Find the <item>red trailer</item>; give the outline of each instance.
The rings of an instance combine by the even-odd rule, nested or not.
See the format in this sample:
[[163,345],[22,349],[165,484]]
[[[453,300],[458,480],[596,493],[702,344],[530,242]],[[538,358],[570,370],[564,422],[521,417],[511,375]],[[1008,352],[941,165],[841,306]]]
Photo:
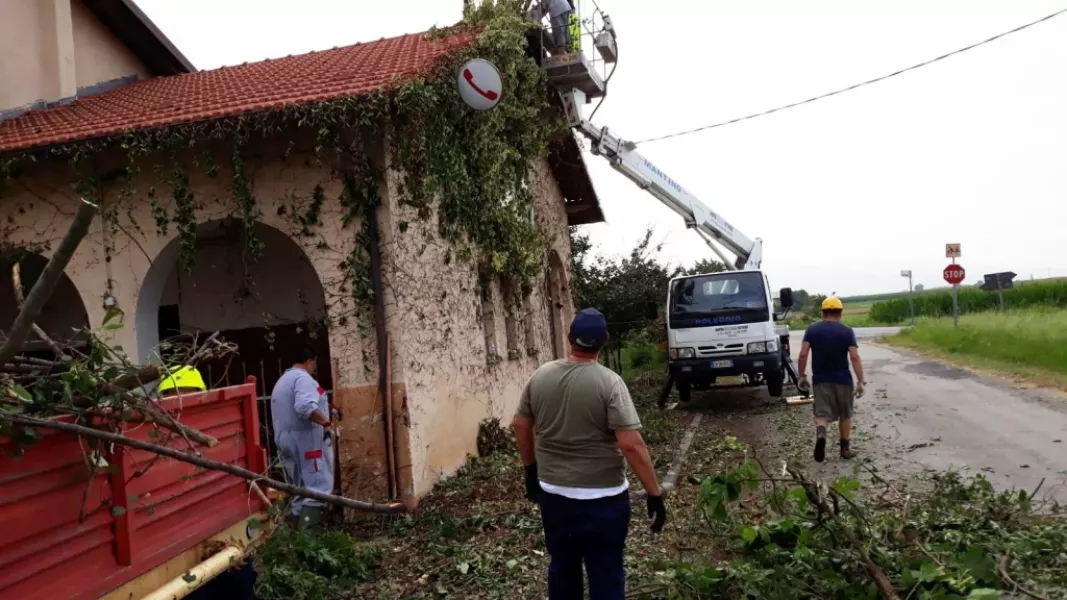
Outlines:
[[[11,440],[0,439],[0,600],[128,598],[152,597],[155,591],[179,598],[226,568],[240,562],[262,536],[262,529],[253,520],[265,520],[266,503],[246,480],[143,451],[101,444],[97,455],[86,440],[62,432],[42,431],[43,437],[16,458]],[[220,442],[215,448],[197,447],[205,458],[236,465],[261,474],[267,471],[267,455],[261,443],[255,380],[251,376],[246,384],[162,400],[162,404],[188,426],[214,437]],[[187,441],[146,424],[126,424],[126,436],[187,450]],[[184,580],[188,589],[173,595]],[[93,470],[86,466],[96,459]]]

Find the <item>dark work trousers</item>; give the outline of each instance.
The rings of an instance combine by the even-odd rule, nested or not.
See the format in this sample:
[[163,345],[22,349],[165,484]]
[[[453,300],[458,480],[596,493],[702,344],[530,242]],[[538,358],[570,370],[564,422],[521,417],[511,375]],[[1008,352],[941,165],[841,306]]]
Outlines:
[[625,577],[623,557],[631,514],[629,494],[625,492],[615,496],[590,500],[577,500],[542,492],[540,503],[546,546],[551,558],[548,578],[549,600],[581,600],[583,596],[583,561],[588,575],[590,600],[623,600],[625,596]]

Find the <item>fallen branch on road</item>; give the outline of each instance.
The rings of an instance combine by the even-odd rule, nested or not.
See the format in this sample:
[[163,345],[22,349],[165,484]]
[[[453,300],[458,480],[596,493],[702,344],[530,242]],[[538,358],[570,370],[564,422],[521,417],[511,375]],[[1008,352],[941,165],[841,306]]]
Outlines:
[[1053,508],[1046,512],[1032,502],[1036,494],[1030,490],[997,491],[982,474],[966,479],[953,472],[930,474],[931,489],[910,493],[874,475],[876,486],[866,490],[860,480],[842,476],[827,485],[784,463],[781,477],[771,476],[754,457],[746,463],[702,479],[698,507],[709,522],[708,541],[727,536],[728,560],[711,550],[703,560],[690,556],[666,572],[657,586],[643,581],[639,596],[647,599],[678,598],[705,600],[721,597],[793,598],[799,589],[805,597],[869,597],[873,592],[888,600],[943,597],[996,598],[1004,590],[1039,600],[1067,597],[1067,521]]
[[1029,597],[1035,600],[1049,600],[1049,598],[1031,591],[1021,586],[1011,578],[1008,572],[1008,567],[1010,559],[1006,556],[1001,556],[997,562],[997,571],[1000,576],[1006,583],[1012,587],[1012,592],[1020,592]]
[[829,489],[829,493],[841,497],[851,503],[850,499],[832,490],[809,480],[802,473],[790,467],[788,471],[795,481],[801,485],[807,494],[808,498],[819,510],[821,514],[828,515],[846,537],[853,548],[860,556],[865,568],[877,585],[883,597],[889,600],[901,600],[892,583],[886,575],[883,569],[872,560],[864,545],[855,532],[841,520],[837,513],[836,505],[833,509],[827,504],[827,494],[823,493],[821,489]]

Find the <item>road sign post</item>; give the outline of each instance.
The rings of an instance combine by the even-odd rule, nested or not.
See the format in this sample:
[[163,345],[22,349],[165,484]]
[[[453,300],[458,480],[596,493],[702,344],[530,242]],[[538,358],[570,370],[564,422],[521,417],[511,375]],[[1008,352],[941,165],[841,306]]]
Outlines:
[[913,292],[914,292],[912,274],[912,270],[901,270],[901,277],[907,277],[909,281],[909,293],[908,297],[909,303],[909,309],[912,327],[915,325],[915,316]]
[[953,286],[953,309],[954,327],[958,327],[959,308],[958,305],[958,292],[959,284],[965,280],[966,273],[964,267],[955,263],[955,258],[953,258],[953,263],[945,267],[943,274],[944,280]]
[[1013,272],[999,272],[1001,273],[984,274],[984,280],[980,288],[985,291],[996,291],[998,295],[999,305],[1000,310],[1004,311],[1005,307],[1003,291],[1007,289],[1013,288],[1013,279],[1018,275]]

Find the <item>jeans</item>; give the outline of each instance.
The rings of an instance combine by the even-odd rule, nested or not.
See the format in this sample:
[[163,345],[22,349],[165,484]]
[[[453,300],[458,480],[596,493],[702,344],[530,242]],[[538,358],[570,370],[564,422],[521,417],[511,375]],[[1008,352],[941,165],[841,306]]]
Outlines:
[[551,558],[548,578],[549,600],[581,600],[583,596],[583,562],[588,576],[590,600],[623,600],[625,596],[625,576],[623,557],[631,514],[629,494],[625,492],[615,496],[591,500],[576,500],[547,493],[542,494],[540,503],[546,546]]
[[571,12],[566,12],[558,16],[550,18],[553,41],[556,47],[556,52],[569,52],[571,43],[570,18]]

